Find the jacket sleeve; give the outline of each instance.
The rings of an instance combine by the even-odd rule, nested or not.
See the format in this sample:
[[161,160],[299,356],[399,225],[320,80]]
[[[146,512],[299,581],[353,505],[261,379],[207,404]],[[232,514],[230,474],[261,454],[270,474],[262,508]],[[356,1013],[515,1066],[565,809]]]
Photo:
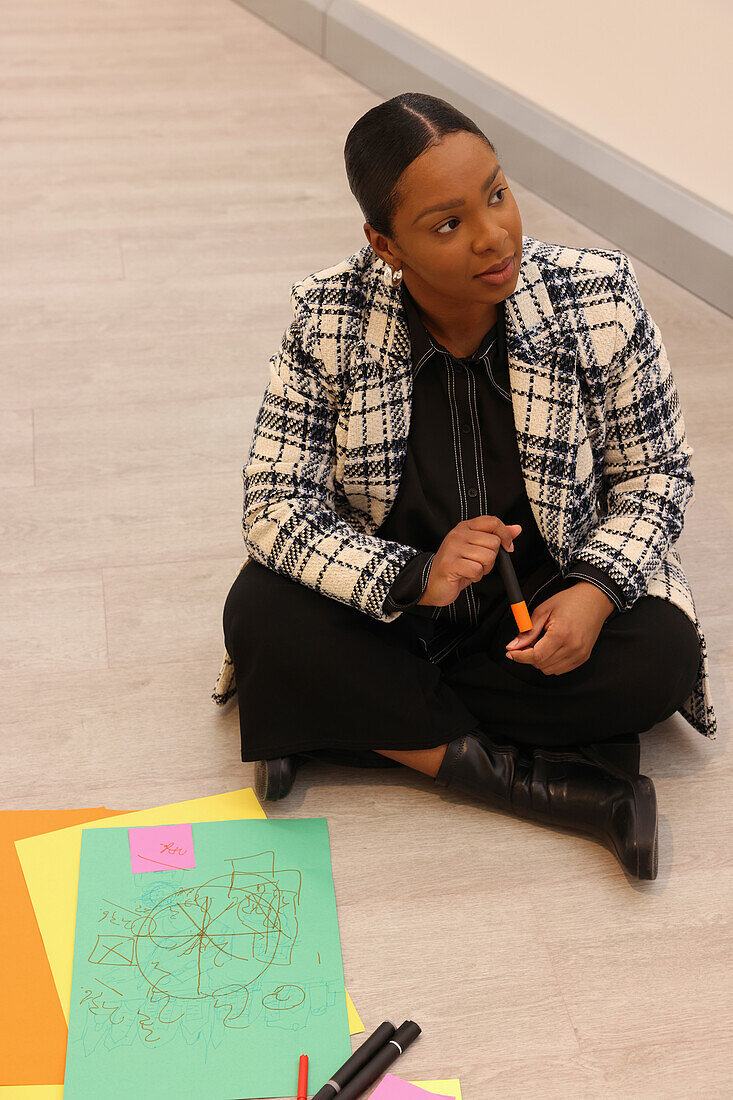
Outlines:
[[437,552],[422,551],[417,554],[402,570],[394,582],[385,601],[385,611],[398,610],[403,611],[417,604],[422,597],[426,589],[433,560]]
[[260,563],[328,597],[348,605],[378,620],[388,622],[397,618],[402,611],[384,611],[384,603],[394,579],[418,551],[412,547],[359,532],[336,512],[334,490],[335,428],[340,408],[329,386],[322,358],[306,348],[303,323],[308,311],[295,283],[290,291],[295,317],[283,335],[280,350],[270,358],[270,378],[256,419],[248,458],[243,470],[243,537],[249,554]]
[[602,486],[600,496],[601,520],[582,543],[574,548],[570,560],[596,566],[616,583],[624,596],[620,610],[629,610],[646,591],[648,581],[658,570],[683,529],[685,509],[694,497],[694,479],[690,463],[694,451],[687,441],[684,421],[678,394],[659,329],[643,303],[632,263],[621,253],[616,300],[617,345],[611,363],[605,402],[605,432]]

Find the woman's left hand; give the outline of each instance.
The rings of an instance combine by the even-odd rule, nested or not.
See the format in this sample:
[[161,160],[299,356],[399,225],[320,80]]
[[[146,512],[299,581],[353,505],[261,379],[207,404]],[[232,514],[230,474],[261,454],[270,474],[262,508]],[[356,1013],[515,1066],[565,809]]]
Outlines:
[[[588,659],[603,625],[615,606],[600,588],[588,581],[579,581],[572,586],[557,593],[538,605],[531,614],[533,625],[531,630],[521,633],[507,645],[507,656],[518,663],[534,665],[546,675],[560,675],[576,668]],[[545,634],[539,637],[544,628]]]

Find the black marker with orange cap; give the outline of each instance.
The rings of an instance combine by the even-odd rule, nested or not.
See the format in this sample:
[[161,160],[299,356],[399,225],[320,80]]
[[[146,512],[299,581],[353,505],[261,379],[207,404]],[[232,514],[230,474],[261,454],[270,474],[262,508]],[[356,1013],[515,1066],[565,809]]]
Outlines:
[[532,621],[512,562],[510,553],[500,545],[496,560],[507,591],[511,609],[520,632],[529,631],[532,627]]

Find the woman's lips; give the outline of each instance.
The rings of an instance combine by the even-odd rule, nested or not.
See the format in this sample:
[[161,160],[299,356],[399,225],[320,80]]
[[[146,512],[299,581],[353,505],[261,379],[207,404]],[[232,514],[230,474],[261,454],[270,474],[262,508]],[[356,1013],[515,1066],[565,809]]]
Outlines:
[[473,276],[487,283],[495,285],[500,284],[510,279],[514,275],[515,260],[513,255],[504,269],[496,272],[490,272]]

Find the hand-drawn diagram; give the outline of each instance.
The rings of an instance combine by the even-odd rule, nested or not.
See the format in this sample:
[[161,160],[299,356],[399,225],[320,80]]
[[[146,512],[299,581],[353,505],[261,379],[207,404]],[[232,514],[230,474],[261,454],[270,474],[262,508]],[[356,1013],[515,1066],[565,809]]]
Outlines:
[[64,1100],[158,1100],[168,1096],[229,1100],[233,1097],[280,1097],[291,1094],[299,1055],[307,1049],[312,1075],[324,1078],[351,1055],[351,1043],[327,820],[322,817],[281,820],[239,818],[191,823],[195,866],[136,871],[131,856],[142,849],[126,827],[90,827],[82,830]]
[[[301,871],[276,868],[275,851],[222,860],[222,873],[197,885],[187,885],[197,871],[161,872],[153,885],[148,875],[134,876],[135,898],[125,897],[126,905],[104,897],[97,924],[96,942],[90,943],[83,974],[89,987],[80,991],[79,1004],[87,1007],[80,1035],[86,1056],[103,1045],[106,1049],[142,1042],[148,1047],[163,1047],[176,1038],[218,1047],[225,1039],[228,1029],[248,1029],[257,1021],[264,1026],[300,1030],[312,1015],[321,1015],[343,992],[335,982],[314,980],[305,984],[287,979],[298,943],[298,910],[301,899]],[[297,968],[299,974],[318,972],[314,951],[312,966]]]

